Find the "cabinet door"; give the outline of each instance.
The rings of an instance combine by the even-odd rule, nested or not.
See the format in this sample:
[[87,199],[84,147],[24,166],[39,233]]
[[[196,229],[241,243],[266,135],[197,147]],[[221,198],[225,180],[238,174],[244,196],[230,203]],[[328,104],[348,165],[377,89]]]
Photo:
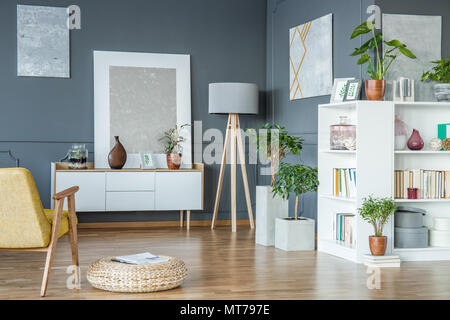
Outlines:
[[202,177],[201,172],[158,172],[156,175],[155,198],[155,210],[202,210]]
[[[105,211],[105,172],[56,172],[56,193],[73,186],[79,186],[80,188],[75,197],[76,211]],[[65,201],[64,208],[67,209],[67,201]]]
[[154,192],[106,192],[106,211],[150,211],[154,210]]

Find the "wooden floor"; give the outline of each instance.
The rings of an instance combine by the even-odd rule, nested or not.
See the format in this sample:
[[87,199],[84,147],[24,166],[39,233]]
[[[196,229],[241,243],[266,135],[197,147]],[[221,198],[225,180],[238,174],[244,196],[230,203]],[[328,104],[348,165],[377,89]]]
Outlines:
[[[237,234],[232,234],[228,228],[222,228],[212,231],[208,228],[193,227],[189,232],[176,228],[154,229],[79,229],[79,244],[82,278],[82,288],[77,292],[66,288],[66,269],[71,260],[70,247],[67,236],[60,239],[49,284],[47,299],[450,299],[450,262],[440,262],[402,263],[402,267],[397,269],[382,269],[381,290],[369,290],[366,285],[367,276],[365,267],[325,254],[314,252],[287,252],[254,244],[254,232],[244,227],[238,228]],[[110,293],[92,288],[86,279],[86,273],[89,263],[101,257],[137,253],[146,251],[179,257],[185,261],[189,270],[188,278],[181,287],[169,291],[147,294],[128,294]],[[38,299],[44,264],[44,255],[39,253],[0,252],[0,299]]]

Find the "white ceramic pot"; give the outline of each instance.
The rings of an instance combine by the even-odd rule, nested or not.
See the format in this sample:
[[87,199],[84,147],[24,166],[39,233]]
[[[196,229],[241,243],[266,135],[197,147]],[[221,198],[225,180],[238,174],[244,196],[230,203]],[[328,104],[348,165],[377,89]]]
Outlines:
[[287,251],[310,251],[315,250],[315,220],[304,218],[298,220],[282,218],[276,218],[275,237],[275,247]]
[[289,204],[288,200],[285,200],[278,196],[273,197],[272,191],[272,187],[268,186],[256,186],[256,220],[255,243],[266,246],[273,246],[275,243],[275,220],[277,217],[284,218],[289,216]]

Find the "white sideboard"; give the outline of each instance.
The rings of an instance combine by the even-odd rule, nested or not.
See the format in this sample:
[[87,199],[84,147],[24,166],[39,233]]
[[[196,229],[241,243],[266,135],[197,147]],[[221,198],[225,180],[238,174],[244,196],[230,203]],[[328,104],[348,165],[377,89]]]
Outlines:
[[[51,163],[51,194],[56,193],[72,186],[79,186],[80,190],[75,197],[77,212],[153,211],[164,211],[175,210],[180,211],[180,220],[183,225],[183,213],[187,210],[187,226],[189,230],[190,210],[203,210],[204,176],[204,164],[194,164],[192,169],[169,170],[165,169],[150,170],[130,169],[115,170],[107,169],[94,169],[93,163],[89,163],[88,169],[82,170],[73,170],[68,168],[68,163]],[[55,203],[51,202],[53,207]]]

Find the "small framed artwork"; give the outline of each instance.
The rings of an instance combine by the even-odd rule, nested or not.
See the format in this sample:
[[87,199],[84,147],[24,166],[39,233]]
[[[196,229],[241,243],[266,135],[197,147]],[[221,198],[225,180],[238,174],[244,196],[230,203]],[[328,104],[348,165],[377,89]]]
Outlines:
[[157,168],[155,167],[153,159],[152,154],[151,152],[143,152],[145,153],[140,153],[141,163],[141,168],[145,170],[146,169],[153,169]]
[[361,91],[361,80],[348,80],[347,83],[345,96],[343,101],[354,101],[359,100],[360,95]]
[[355,80],[355,78],[336,78],[334,81],[330,102],[331,103],[343,102],[344,100],[347,88],[348,81],[353,80]]

